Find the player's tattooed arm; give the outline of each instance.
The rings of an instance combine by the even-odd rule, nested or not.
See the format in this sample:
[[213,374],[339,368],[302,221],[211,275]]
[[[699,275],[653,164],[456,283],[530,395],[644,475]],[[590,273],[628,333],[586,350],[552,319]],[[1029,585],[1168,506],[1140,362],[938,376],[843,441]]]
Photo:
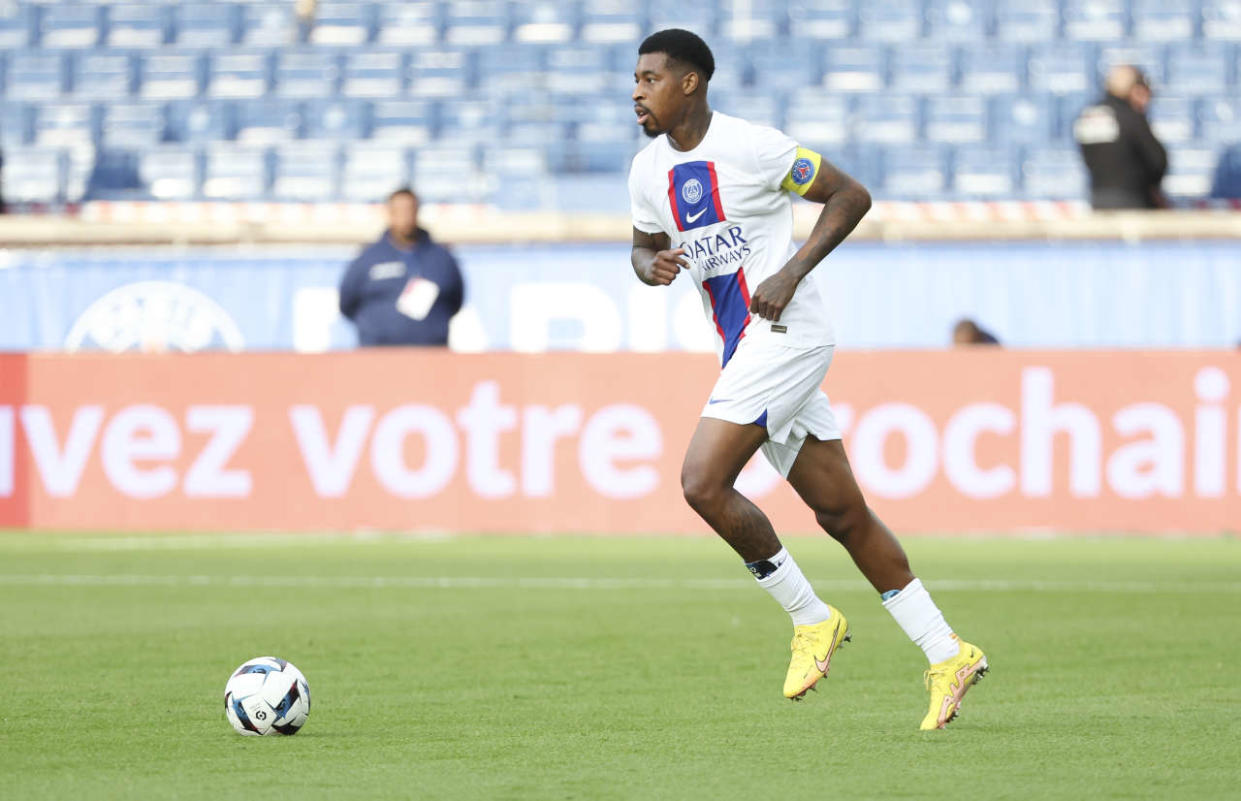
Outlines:
[[646,284],[655,286],[671,284],[681,269],[686,269],[690,266],[684,257],[684,249],[670,249],[671,241],[666,233],[648,234],[634,227],[631,257],[631,263],[638,278]]
[[[809,167],[816,173],[805,191],[795,189],[807,199],[824,205],[807,241],[785,266],[760,284],[751,296],[751,311],[764,319],[778,321],[782,312],[791,300],[798,284],[812,269],[850,234],[871,207],[871,196],[861,184],[824,159]],[[802,175],[790,177],[795,184]],[[803,159],[798,159],[794,166],[795,171]]]

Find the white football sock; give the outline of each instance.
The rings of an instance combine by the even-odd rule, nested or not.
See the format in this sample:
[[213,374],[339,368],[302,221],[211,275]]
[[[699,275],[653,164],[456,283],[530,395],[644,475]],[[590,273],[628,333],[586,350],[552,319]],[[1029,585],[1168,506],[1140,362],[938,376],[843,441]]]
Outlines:
[[931,665],[955,657],[960,651],[959,641],[953,637],[953,631],[919,579],[915,578],[912,582],[888,599],[883,601],[883,605],[913,642],[923,649]]
[[[793,558],[788,553],[786,549],[782,548],[777,554],[761,562],[766,562],[775,567],[774,571],[763,577],[758,579],[758,584],[770,593],[790,615],[795,626],[818,623],[828,620],[831,616],[831,610],[816,594]],[[751,569],[758,577],[758,573],[751,565]]]

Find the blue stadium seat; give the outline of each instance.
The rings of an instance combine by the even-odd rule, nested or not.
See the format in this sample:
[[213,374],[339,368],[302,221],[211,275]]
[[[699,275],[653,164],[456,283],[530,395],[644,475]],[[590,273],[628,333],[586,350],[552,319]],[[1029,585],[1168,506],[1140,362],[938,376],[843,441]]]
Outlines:
[[1065,38],[1086,41],[1116,41],[1125,38],[1127,32],[1128,20],[1126,0],[1064,0],[1063,21]]
[[340,99],[305,100],[303,111],[304,134],[307,138],[341,140],[345,141],[365,138],[370,135],[371,123],[371,104],[367,101]]
[[1047,143],[1057,130],[1057,110],[1054,96],[1045,94],[1031,95],[1008,95],[991,98],[989,140],[995,145],[1042,145]]
[[1063,94],[1099,91],[1095,70],[1095,46],[1071,42],[1062,42],[1035,46],[1031,48],[1028,67],[1030,88],[1036,92]]
[[259,98],[267,94],[270,86],[271,58],[267,52],[220,52],[212,55],[208,62],[206,93],[208,97],[224,99]]
[[194,148],[166,146],[140,151],[138,158],[138,171],[140,182],[152,198],[162,200],[187,200],[197,197],[200,191],[201,157]]
[[63,152],[57,148],[35,147],[18,147],[5,150],[4,197],[8,203],[52,203],[65,200],[66,196],[64,181],[65,159]]
[[718,27],[720,36],[727,41],[746,43],[754,41],[768,41],[777,39],[784,44],[790,43],[785,34],[788,28],[787,2],[783,0],[750,0],[744,4],[732,4],[732,8],[722,7]]
[[1113,66],[1126,64],[1141,68],[1154,86],[1161,88],[1165,85],[1165,70],[1166,46],[1161,42],[1124,42],[1126,43],[1104,44],[1100,48],[1096,63],[1096,73],[1101,81],[1097,90],[1102,91],[1102,78],[1107,75]]
[[6,3],[0,5],[0,51],[20,50],[31,44],[36,28],[37,9],[26,4]]
[[395,189],[412,184],[412,173],[408,148],[397,142],[355,142],[345,146],[340,183],[340,195],[344,200],[366,202],[379,202]]
[[28,103],[0,99],[0,150],[8,150],[28,144],[32,137],[33,110]]
[[1000,41],[1012,43],[1036,43],[1053,41],[1058,37],[1060,24],[1060,14],[1057,0],[995,0],[995,26],[996,36]]
[[[432,140],[436,124],[435,110],[429,102],[414,100],[377,100],[372,105],[371,119],[372,137],[377,140],[384,140],[403,143],[408,146],[419,146]],[[450,138],[468,135],[468,127],[459,121],[450,128]]]
[[544,48],[537,46],[516,43],[483,48],[477,53],[477,67],[479,74],[486,76],[486,81],[480,84],[480,88],[490,95],[503,95],[512,93],[526,95],[546,81],[545,71]]
[[448,4],[445,13],[444,41],[453,45],[482,46],[497,44],[507,40],[509,29],[508,5],[500,0],[457,0]]
[[462,203],[479,202],[488,196],[492,188],[485,181],[477,146],[451,143],[423,147],[415,150],[413,166],[414,182],[420,197],[429,202]]
[[617,72],[613,69],[611,54],[606,48],[595,46],[570,45],[555,48],[546,53],[547,89],[556,94],[576,95],[593,93],[606,96],[609,85],[609,74]]
[[583,0],[581,11],[581,25],[579,37],[583,43],[627,43],[639,41],[645,32],[645,22],[637,4],[615,0]]
[[1027,64],[1026,55],[1022,48],[1007,44],[996,43],[959,47],[957,52],[959,73],[958,87],[963,91],[983,95],[1018,93],[1025,85]]
[[789,0],[789,35],[793,38],[804,38],[810,40],[846,40],[854,37],[857,27],[857,16],[854,0]]
[[404,91],[406,68],[403,54],[395,51],[359,51],[347,55],[344,62],[341,92],[344,96],[356,98],[390,98],[400,96]]
[[165,138],[165,118],[163,106],[156,103],[124,103],[110,102],[100,105],[99,145],[104,149],[122,149],[136,151],[158,146]]
[[310,41],[317,45],[346,46],[357,46],[372,40],[375,24],[372,6],[368,3],[350,2],[338,2],[334,0],[323,0],[317,4],[315,20],[310,36]]
[[284,50],[277,53],[274,74],[273,93],[284,98],[329,98],[336,95],[341,72],[339,55],[335,52],[318,49]]
[[267,98],[263,99],[241,100],[233,104],[236,140],[240,143],[259,145],[279,143],[297,139],[302,135],[303,125],[302,109],[298,101]]
[[1210,196],[1217,199],[1226,199],[1241,200],[1241,144],[1233,144],[1225,149],[1219,156],[1213,175]]
[[820,150],[830,147],[841,147],[849,142],[851,109],[849,99],[819,88],[809,88],[796,91],[790,95],[783,128],[788,135],[810,148]]
[[1064,200],[1082,200],[1088,197],[1088,187],[1086,173],[1078,150],[1067,147],[1049,147],[1045,148],[1032,148],[1025,153],[1021,167],[1022,178],[1026,197],[1033,199]]
[[1183,142],[1176,148],[1175,157],[1170,159],[1168,172],[1160,187],[1166,195],[1174,199],[1198,199],[1207,197],[1211,194],[1213,178],[1219,155],[1215,147],[1201,143]]
[[339,194],[340,156],[340,146],[334,142],[312,141],[291,142],[275,149],[271,195],[274,199],[310,202],[320,202],[334,198]]
[[[773,93],[756,89],[726,93],[722,92],[713,101],[713,105],[726,113],[744,118],[754,123],[778,128],[783,127],[787,104],[778,96]],[[629,116],[625,121],[625,127],[637,127],[633,117]],[[630,107],[626,105],[625,110],[632,112]]]
[[[173,8],[173,40],[180,48],[224,48],[237,41],[239,33],[239,6],[210,2],[176,3]],[[289,43],[281,40],[281,45]]]
[[34,119],[34,144],[40,146],[87,147],[93,146],[95,139],[94,114],[91,106],[84,103],[52,103],[38,107]]
[[824,55],[823,84],[827,89],[838,92],[858,92],[865,93],[881,91],[887,84],[887,66],[884,53],[881,48],[867,47],[834,47],[827,49]]
[[203,178],[201,193],[205,198],[220,200],[256,200],[264,198],[268,194],[269,151],[265,148],[222,142],[213,142],[208,145],[205,151]]
[[931,94],[949,91],[954,81],[953,51],[947,45],[929,44],[911,44],[894,48],[891,55],[889,87],[895,91],[902,92]]
[[1241,99],[1234,94],[1203,98],[1199,101],[1198,108],[1199,129],[1202,139],[1217,146],[1234,144],[1241,141]]
[[128,54],[109,51],[81,52],[72,59],[71,74],[71,93],[78,98],[100,101],[127,99],[133,92],[136,76],[132,59]]
[[819,86],[823,80],[823,54],[826,49],[821,43],[802,39],[790,41],[762,42],[751,46],[744,51],[744,57],[752,71],[752,85],[773,90],[795,90]]
[[930,41],[940,42],[967,43],[978,45],[988,40],[992,26],[993,6],[989,0],[927,0],[926,7],[927,37]]
[[1196,126],[1197,122],[1195,102],[1192,98],[1160,94],[1155,97],[1148,111],[1148,115],[1152,128],[1159,139],[1167,146],[1176,146],[1190,142],[1196,138]]
[[251,3],[241,6],[240,41],[248,46],[273,47],[289,46],[298,41],[299,33],[293,2],[267,2],[265,3]]
[[150,4],[126,3],[109,6],[107,18],[107,45],[112,48],[152,48],[161,46],[167,39],[169,28],[168,8]]
[[981,148],[970,146],[956,149],[953,161],[952,192],[957,197],[968,200],[1003,199],[1013,197],[1016,193],[1018,184],[1015,155],[1010,148]]
[[928,98],[926,102],[925,121],[925,139],[930,142],[961,144],[981,143],[986,140],[988,131],[986,103],[984,99],[975,95],[947,95]]
[[516,3],[512,5],[512,39],[517,42],[524,42],[546,44],[561,44],[573,41],[576,33],[578,21],[574,4],[541,0],[536,2]]
[[865,144],[882,144],[887,145],[912,144],[919,139],[919,103],[917,98],[907,95],[882,94],[860,96],[857,100],[854,134],[855,141]]
[[27,50],[10,54],[7,69],[5,99],[49,100],[61,96],[66,84],[63,54],[53,51]]
[[1239,58],[1236,48],[1230,45],[1214,42],[1202,43],[1176,43],[1169,46],[1166,75],[1162,84],[1155,83],[1155,93],[1162,91],[1187,94],[1209,95],[1237,93],[1238,85],[1234,74]]
[[379,4],[378,12],[376,41],[382,45],[423,46],[433,45],[439,42],[442,24],[439,12],[439,4],[432,1],[416,0],[396,3],[388,2]]
[[203,76],[203,59],[199,54],[180,52],[148,54],[140,59],[139,74],[140,95],[144,98],[155,100],[170,100],[196,97],[200,92]]
[[883,160],[883,176],[881,194],[885,199],[930,200],[942,199],[949,185],[948,151],[942,148],[926,147],[901,148],[887,148]]
[[100,42],[101,16],[99,7],[94,5],[80,5],[72,3],[54,3],[43,8],[41,19],[41,42],[44,47],[55,48],[93,48]]
[[166,138],[171,142],[202,144],[211,141],[232,140],[235,129],[235,116],[233,104],[228,101],[204,102],[188,100],[178,100],[166,104]]
[[1132,26],[1134,39],[1140,41],[1179,41],[1195,39],[1199,28],[1199,10],[1197,0],[1131,0]]
[[716,35],[719,13],[724,11],[719,3],[707,2],[662,3],[656,2],[649,5],[649,18],[648,31],[655,31],[670,28],[680,28],[693,31],[712,43],[723,44]]
[[920,7],[911,8],[910,0],[867,0],[858,5],[858,33],[861,38],[874,42],[904,43],[914,41],[922,36],[923,18]]
[[1241,41],[1241,5],[1235,0],[1202,0],[1202,31],[1205,39],[1232,41]]
[[408,93],[417,97],[458,97],[467,93],[472,82],[473,67],[468,51],[449,49],[417,49],[411,54],[408,72],[410,84]]

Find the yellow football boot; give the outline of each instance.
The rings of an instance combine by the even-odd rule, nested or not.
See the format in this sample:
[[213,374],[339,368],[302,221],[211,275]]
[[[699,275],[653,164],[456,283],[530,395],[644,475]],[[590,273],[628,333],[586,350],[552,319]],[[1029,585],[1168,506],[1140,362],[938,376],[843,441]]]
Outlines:
[[934,730],[943,728],[956,717],[960,709],[963,696],[989,669],[986,656],[979,648],[961,640],[954,634],[960,645],[960,653],[952,658],[932,665],[925,673],[926,686],[930,693],[929,711],[921,723],[920,730]]
[[833,654],[842,643],[851,639],[847,621],[840,611],[829,605],[832,617],[820,623],[795,626],[793,639],[791,645],[792,655],[783,690],[785,696],[793,700],[801,700],[809,689],[813,689],[815,684],[828,673]]

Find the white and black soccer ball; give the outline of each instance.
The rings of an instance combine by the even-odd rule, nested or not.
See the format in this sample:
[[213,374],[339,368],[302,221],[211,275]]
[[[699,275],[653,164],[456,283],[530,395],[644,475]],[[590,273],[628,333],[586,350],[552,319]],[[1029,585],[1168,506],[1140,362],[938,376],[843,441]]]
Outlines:
[[244,735],[293,735],[304,725],[309,714],[311,701],[309,687],[303,674],[291,663],[275,657],[266,656],[249,660],[240,666],[228,680],[225,690],[225,709],[228,720],[237,732]]

